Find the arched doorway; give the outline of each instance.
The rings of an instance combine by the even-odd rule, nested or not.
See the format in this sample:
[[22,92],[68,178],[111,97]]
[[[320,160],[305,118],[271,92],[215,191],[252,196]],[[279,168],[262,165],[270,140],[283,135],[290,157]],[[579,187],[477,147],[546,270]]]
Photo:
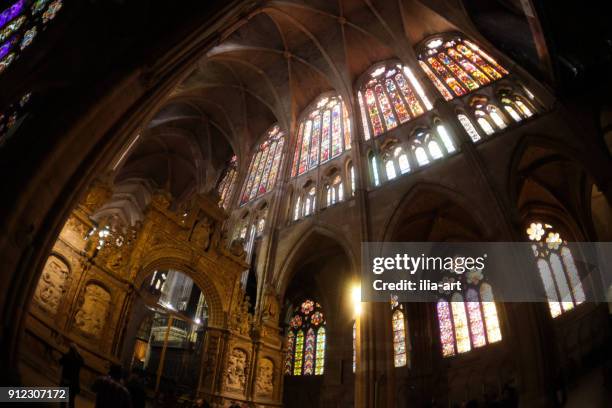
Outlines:
[[126,331],[126,336],[122,359],[125,367],[145,378],[148,392],[155,395],[164,394],[172,394],[176,396],[183,394],[190,395],[197,389],[202,357],[202,348],[208,324],[208,305],[202,291],[192,279],[184,273],[173,269],[155,270],[144,280],[137,292]]

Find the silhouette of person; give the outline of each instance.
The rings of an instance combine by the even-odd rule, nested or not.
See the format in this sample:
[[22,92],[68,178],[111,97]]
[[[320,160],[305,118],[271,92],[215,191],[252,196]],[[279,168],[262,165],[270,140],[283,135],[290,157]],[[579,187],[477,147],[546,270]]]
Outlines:
[[[69,388],[69,395],[68,408],[74,408],[76,395],[80,393],[80,370],[84,363],[83,359],[79,352],[75,343],[71,343],[67,352],[63,354],[59,361],[62,368],[60,386]],[[66,406],[64,402],[63,406]]]
[[131,399],[129,391],[125,388],[121,382],[122,376],[122,367],[116,364],[112,364],[109,371],[108,375],[99,377],[92,386],[92,391],[96,392],[96,408],[132,408]]

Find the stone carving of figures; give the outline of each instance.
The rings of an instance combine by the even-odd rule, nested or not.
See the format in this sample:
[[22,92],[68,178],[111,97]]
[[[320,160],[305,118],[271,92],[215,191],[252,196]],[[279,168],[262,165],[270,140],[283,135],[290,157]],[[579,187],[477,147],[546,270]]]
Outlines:
[[210,244],[210,240],[212,233],[212,225],[211,221],[207,218],[203,218],[202,220],[198,221],[194,228],[191,240],[194,244],[196,246],[206,251],[208,250]]
[[58,257],[51,255],[47,260],[41,276],[34,294],[34,298],[41,307],[48,312],[53,314],[57,313],[60,302],[63,296],[66,291],[69,274],[69,269],[67,264]]
[[242,349],[235,348],[230,355],[228,361],[228,366],[226,374],[226,386],[229,388],[233,388],[243,390],[245,389],[246,379],[247,355]]
[[83,302],[75,316],[75,325],[83,332],[98,338],[105,325],[110,305],[111,298],[109,292],[97,284],[88,284],[85,289],[83,297]]
[[260,360],[258,369],[258,373],[255,386],[257,394],[264,395],[272,395],[273,391],[273,380],[274,364],[269,358],[264,358]]

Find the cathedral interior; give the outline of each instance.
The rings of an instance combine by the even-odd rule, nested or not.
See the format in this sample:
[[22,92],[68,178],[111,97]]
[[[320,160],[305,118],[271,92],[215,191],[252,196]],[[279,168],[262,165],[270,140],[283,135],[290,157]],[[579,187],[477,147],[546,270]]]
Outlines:
[[[566,243],[612,242],[612,30],[603,5],[593,2],[538,0],[224,0],[165,2],[146,0],[0,0],[0,168],[2,172],[0,215],[0,377],[2,386],[59,386],[63,380],[61,357],[74,347],[82,358],[76,407],[94,407],[93,382],[118,363],[126,373],[137,372],[146,379],[147,406],[188,406],[201,398],[210,407],[607,407],[612,399],[612,305],[584,299],[590,282]],[[469,274],[471,290],[442,295],[437,302],[362,302],[359,284],[364,242],[520,242],[549,245],[550,251],[533,257],[533,271],[544,290],[567,287],[573,296],[546,302],[485,301],[497,290],[481,274]]]

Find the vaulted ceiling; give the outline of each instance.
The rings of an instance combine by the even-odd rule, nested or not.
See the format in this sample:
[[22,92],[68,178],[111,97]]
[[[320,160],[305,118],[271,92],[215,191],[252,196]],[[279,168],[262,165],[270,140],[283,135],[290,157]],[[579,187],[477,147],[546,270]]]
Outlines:
[[148,179],[157,186],[168,189],[176,199],[181,199],[196,191],[208,191],[214,187],[228,161],[234,153],[239,157],[239,172],[247,168],[250,154],[268,127],[277,122],[291,134],[301,111],[322,92],[335,90],[343,97],[351,110],[353,85],[370,66],[377,62],[392,58],[408,61],[414,57],[413,46],[428,35],[469,26],[459,1],[373,0],[275,0],[262,2],[260,7],[221,34],[221,41],[198,61],[190,75],[169,95],[167,103],[149,124],[114,180],[118,183],[128,183],[132,180]]

